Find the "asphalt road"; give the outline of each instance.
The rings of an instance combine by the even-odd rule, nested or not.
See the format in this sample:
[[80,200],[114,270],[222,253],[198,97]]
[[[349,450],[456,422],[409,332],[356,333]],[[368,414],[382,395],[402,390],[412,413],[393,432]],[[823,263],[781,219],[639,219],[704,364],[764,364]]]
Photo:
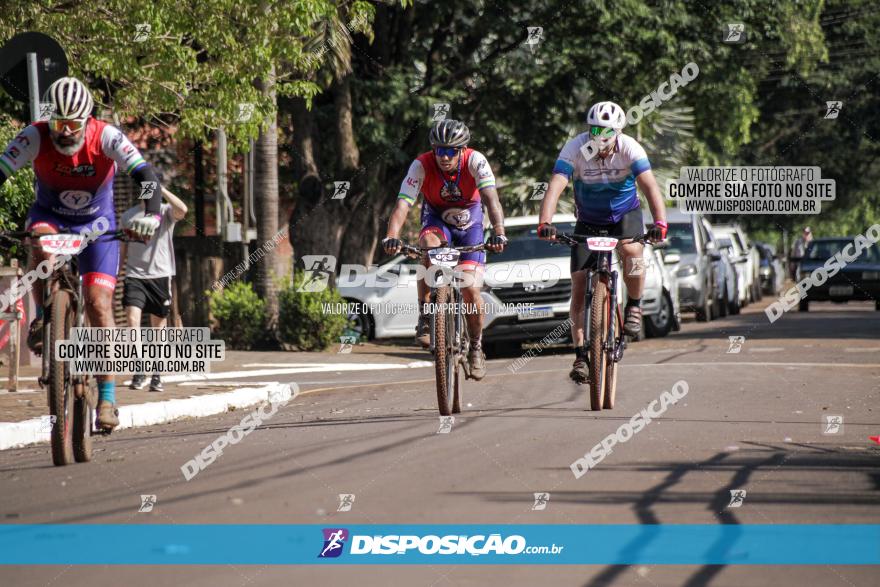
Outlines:
[[[755,305],[738,317],[703,324],[688,322],[680,333],[631,345],[622,363],[616,409],[599,413],[587,412],[587,390],[568,381],[569,354],[545,350],[515,373],[508,368],[516,357],[492,360],[485,381],[465,384],[465,408],[448,434],[439,434],[431,368],[301,376],[303,393],[188,483],[179,467],[244,416],[240,413],[123,431],[99,440],[93,464],[53,468],[46,446],[0,452],[0,516],[6,523],[205,523],[380,524],[483,523],[530,524],[683,523],[687,524],[880,523],[880,448],[867,437],[880,434],[880,314],[867,304],[836,306],[818,304],[807,315],[793,312],[771,325]],[[308,567],[231,565],[210,567],[1,567],[1,585],[195,585],[360,585],[755,585],[823,585],[847,587],[880,585],[880,569],[875,567],[691,566],[391,566]],[[579,480],[568,466],[677,381],[687,381],[688,395]],[[841,434],[823,435],[823,415],[842,415],[844,424]],[[381,351],[399,357],[428,358],[411,348],[385,347]],[[155,494],[158,502],[151,513],[138,513],[142,494]],[[351,512],[337,512],[338,494],[356,494]],[[547,509],[533,512],[534,492],[550,492]],[[747,490],[742,507],[729,509],[730,490]],[[729,336],[746,336],[739,353],[730,353]]]

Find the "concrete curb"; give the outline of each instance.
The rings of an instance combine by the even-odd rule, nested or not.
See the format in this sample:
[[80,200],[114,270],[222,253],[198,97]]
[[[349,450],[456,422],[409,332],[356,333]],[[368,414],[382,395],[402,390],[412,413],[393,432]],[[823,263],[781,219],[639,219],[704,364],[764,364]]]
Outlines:
[[[286,384],[274,383],[263,387],[245,388],[217,394],[209,394],[149,403],[123,406],[119,408],[120,424],[116,430],[164,423],[183,418],[194,418],[208,416],[226,412],[231,408],[242,408],[268,401],[273,402],[285,402],[295,398],[300,388],[294,383]],[[0,423],[0,450],[23,447],[27,445],[49,441],[50,429],[48,417],[41,417],[14,423],[4,422]]]

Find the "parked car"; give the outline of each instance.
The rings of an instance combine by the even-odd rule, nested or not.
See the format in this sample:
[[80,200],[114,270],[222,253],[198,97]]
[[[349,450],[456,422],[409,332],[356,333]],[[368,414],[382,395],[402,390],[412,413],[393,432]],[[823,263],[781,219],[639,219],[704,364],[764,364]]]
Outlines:
[[759,272],[760,266],[760,253],[748,237],[747,233],[737,224],[714,225],[719,235],[729,237],[745,258],[743,273],[745,278],[745,287],[747,294],[746,304],[755,301],[759,301],[762,297]]
[[719,246],[725,249],[735,269],[737,277],[737,287],[739,302],[742,307],[746,306],[754,299],[751,293],[752,279],[751,253],[745,249],[741,239],[735,227],[731,225],[713,225],[713,231],[719,242]]
[[[842,263],[839,271],[820,285],[814,283],[806,292],[806,297],[799,302],[799,310],[807,312],[811,302],[822,301],[830,301],[842,304],[851,300],[856,301],[875,300],[875,310],[880,311],[880,247],[875,244],[864,249],[854,261],[846,264]],[[800,259],[797,277],[798,281],[809,275],[814,270],[824,265],[826,261],[852,243],[854,237],[815,238],[807,247],[804,257]]]
[[661,250],[667,246],[654,246],[647,243],[644,247],[644,255],[646,272],[642,299],[643,319],[643,332],[646,337],[664,337],[671,331],[679,331],[681,327],[680,305],[677,280],[664,262]]
[[698,214],[685,214],[675,209],[667,209],[668,232],[667,236],[668,246],[663,253],[664,262],[667,268],[676,278],[678,285],[680,307],[682,311],[695,311],[697,321],[709,321],[720,311],[718,300],[722,298],[725,277],[719,266],[721,255],[712,242],[711,225],[705,218]]
[[738,255],[732,241],[728,238],[717,238],[713,241],[722,254],[717,267],[722,274],[723,292],[720,299],[724,301],[719,303],[720,315],[725,317],[727,314],[736,315],[741,312],[741,298],[740,275],[737,271],[736,259]]
[[[343,298],[350,303],[349,319],[352,323],[352,333],[368,340],[398,337],[414,337],[418,318],[418,303],[416,273],[417,261],[403,255],[397,255],[356,279],[348,279],[341,274],[337,283],[338,290]],[[385,308],[393,308],[397,311],[384,311]],[[387,287],[389,282],[397,282],[391,287]],[[378,311],[370,311],[373,307]]]
[[778,296],[783,287],[786,274],[784,266],[781,258],[776,252],[773,246],[766,243],[755,242],[755,244],[760,256],[759,278],[763,293],[774,296]]
[[[503,253],[488,255],[482,296],[487,310],[484,321],[483,347],[488,357],[514,351],[523,342],[542,339],[568,320],[571,295],[570,247],[537,239],[538,215],[505,218],[505,231],[508,241]],[[575,226],[575,216],[568,214],[556,214],[553,223],[560,232],[573,233]],[[558,340],[569,340],[571,335],[570,329],[564,329]],[[531,309],[518,311],[510,306],[532,304]],[[621,302],[624,293],[620,287],[617,298]],[[557,279],[545,279],[552,272]]]

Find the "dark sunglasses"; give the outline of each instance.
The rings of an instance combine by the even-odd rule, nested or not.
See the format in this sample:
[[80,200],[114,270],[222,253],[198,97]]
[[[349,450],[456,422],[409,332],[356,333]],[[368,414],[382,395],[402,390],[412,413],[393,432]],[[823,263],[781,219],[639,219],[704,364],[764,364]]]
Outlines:
[[444,156],[452,158],[458,153],[459,149],[452,147],[435,147],[434,152],[439,158]]

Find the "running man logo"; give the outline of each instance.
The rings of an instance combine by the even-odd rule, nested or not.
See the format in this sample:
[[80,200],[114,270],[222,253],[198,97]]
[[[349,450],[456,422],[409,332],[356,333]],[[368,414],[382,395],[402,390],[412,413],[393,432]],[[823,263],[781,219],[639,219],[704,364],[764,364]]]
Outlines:
[[726,354],[739,354],[743,345],[745,340],[745,336],[729,336],[729,347]]
[[54,103],[50,102],[39,102],[39,120],[43,121],[47,121],[51,117],[54,112]]
[[439,416],[440,421],[440,425],[437,434],[446,434],[450,433],[454,424],[454,416]]
[[326,290],[329,284],[330,276],[334,274],[336,266],[336,257],[329,255],[303,255],[302,260],[305,268],[303,281],[297,288],[297,292],[318,292]]
[[147,23],[141,23],[135,25],[135,34],[133,38],[133,42],[140,43],[146,41],[150,37],[151,31],[151,24]]
[[598,154],[599,150],[595,142],[591,139],[579,148],[582,155],[587,161],[591,160]]
[[543,27],[532,27],[527,27],[527,38],[524,44],[528,46],[531,51],[533,52],[535,48],[541,41],[543,37]]
[[340,502],[336,512],[346,512],[351,511],[355,498],[355,494],[339,494],[339,500]]
[[746,39],[745,26],[743,23],[730,23],[726,25],[726,29],[723,36],[723,42],[729,44],[740,44],[744,43]]
[[326,528],[322,530],[324,538],[323,543],[323,548],[317,558],[337,558],[342,554],[344,545],[349,536],[348,530],[343,528]]
[[47,433],[51,431],[57,419],[57,415],[43,415],[40,419],[40,431]]
[[250,121],[254,113],[255,109],[255,105],[252,103],[238,103],[238,111],[236,121],[242,123]]
[[157,501],[157,495],[141,495],[141,504],[138,511],[140,513],[148,513],[152,511]]
[[538,511],[545,510],[549,501],[550,495],[549,493],[534,493],[534,503],[532,507],[532,511]]
[[537,182],[533,183],[531,196],[529,200],[542,200],[546,194],[549,184],[546,182]]
[[432,121],[440,121],[445,120],[450,113],[451,106],[447,103],[433,103],[433,110]]
[[826,112],[823,119],[837,119],[843,105],[841,101],[826,101]]
[[646,263],[644,258],[640,257],[634,257],[630,259],[630,265],[628,275],[633,276],[640,276],[645,273]]
[[156,191],[158,187],[157,182],[151,181],[142,181],[141,184],[141,191],[138,199],[147,200],[152,198]]
[[842,415],[827,415],[823,415],[823,420],[822,435],[838,435],[843,433],[844,419]]
[[334,183],[334,191],[333,195],[331,199],[344,199],[346,196],[350,188],[350,181],[338,181]]
[[340,336],[340,349],[338,350],[338,354],[350,354],[352,350],[352,346],[357,343],[359,337],[351,335],[347,336]]
[[746,490],[730,490],[730,494],[731,496],[730,501],[727,507],[730,508],[737,508],[741,507],[743,503],[746,496]]

